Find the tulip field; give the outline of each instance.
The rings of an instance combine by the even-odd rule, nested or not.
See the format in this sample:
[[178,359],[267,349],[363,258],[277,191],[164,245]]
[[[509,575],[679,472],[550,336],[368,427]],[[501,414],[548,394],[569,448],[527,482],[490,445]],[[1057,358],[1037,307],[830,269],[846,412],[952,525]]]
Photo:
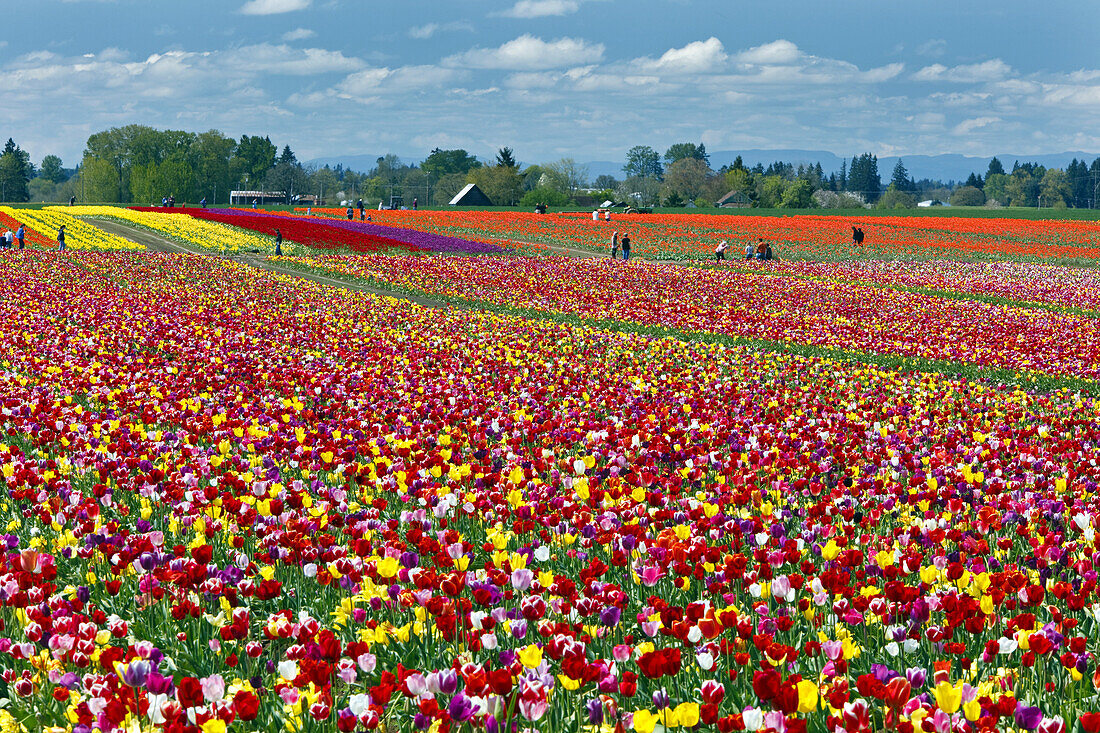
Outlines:
[[[472,733],[879,732],[1100,731],[1100,274],[1057,263],[1100,256],[1094,223],[935,219],[879,219],[865,229],[882,237],[880,257],[849,257],[802,221],[737,218],[747,237],[782,238],[805,256],[768,263],[675,264],[653,260],[702,255],[717,235],[689,217],[651,217],[656,242],[639,262],[516,255],[546,246],[592,247],[606,232],[582,217],[497,217],[484,212],[371,212],[374,222],[229,209],[166,210],[80,206],[0,210],[0,228],[27,224],[27,251],[0,251],[0,612],[0,731],[300,731]],[[189,253],[137,251],[146,232]],[[60,224],[70,232],[70,251],[51,251]],[[284,234],[285,256],[272,258],[274,230]]]
[[[1070,261],[1100,259],[1100,222],[946,217],[873,216],[861,219],[831,215],[749,216],[699,214],[612,214],[612,221],[593,221],[589,212],[540,215],[514,211],[384,211],[371,213],[377,224],[440,233],[491,242],[529,242],[608,251],[612,232],[630,233],[634,256],[650,259],[711,259],[717,245],[723,239],[730,243],[729,255],[735,257],[761,237],[772,243],[779,259],[814,260],[846,260],[852,257],[907,260],[940,259]],[[852,246],[851,226],[862,226],[867,238],[862,248]],[[343,216],[344,209],[312,209],[314,215]]]

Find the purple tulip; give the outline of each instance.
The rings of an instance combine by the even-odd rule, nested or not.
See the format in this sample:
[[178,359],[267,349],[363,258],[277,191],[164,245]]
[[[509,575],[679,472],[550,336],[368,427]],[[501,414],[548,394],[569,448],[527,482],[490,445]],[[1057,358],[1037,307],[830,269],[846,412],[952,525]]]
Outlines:
[[589,722],[594,725],[600,725],[603,723],[604,715],[603,703],[597,698],[591,698],[586,703]]
[[137,688],[142,687],[145,683],[150,670],[150,664],[143,660],[136,660],[130,662],[124,669],[121,677],[123,682],[127,685],[133,688]]
[[171,695],[174,689],[174,684],[172,676],[165,676],[155,671],[150,671],[146,679],[146,688],[150,694],[158,694]]
[[1023,705],[1019,705],[1015,712],[1015,721],[1018,727],[1028,730],[1033,730],[1037,728],[1042,718],[1042,711],[1037,707],[1031,707]]
[[448,706],[448,711],[452,719],[456,721],[463,722],[472,717],[475,711],[475,707],[471,699],[463,693],[458,693],[451,701]]
[[616,606],[611,606],[600,611],[600,621],[604,626],[611,627],[615,627],[619,623],[621,616],[621,609]]

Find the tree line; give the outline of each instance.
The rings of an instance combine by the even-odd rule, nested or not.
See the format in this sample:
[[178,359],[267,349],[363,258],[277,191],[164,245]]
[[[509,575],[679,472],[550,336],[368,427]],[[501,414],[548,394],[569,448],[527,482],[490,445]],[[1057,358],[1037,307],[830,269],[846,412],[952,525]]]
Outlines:
[[231,189],[281,192],[289,204],[308,194],[331,204],[362,199],[369,205],[411,202],[415,198],[423,204],[444,205],[467,183],[475,183],[497,205],[589,206],[609,199],[639,206],[712,207],[722,200],[760,208],[853,208],[857,207],[906,208],[928,198],[968,206],[1094,207],[1100,176],[1100,157],[1090,164],[1074,159],[1065,170],[1017,161],[1009,173],[995,157],[984,175],[974,173],[964,182],[913,179],[900,159],[885,182],[879,172],[877,156],[865,152],[843,162],[839,171],[825,173],[820,163],[809,165],[779,161],[747,167],[740,159],[714,170],[704,144],[687,142],[672,144],[663,155],[649,145],[631,147],[620,178],[604,174],[590,181],[588,168],[569,157],[542,164],[520,165],[511,147],[500,148],[494,161],[482,162],[464,149],[433,149],[424,160],[412,165],[391,154],[379,157],[370,171],[354,171],[341,166],[305,167],[287,144],[280,149],[268,136],[242,135],[238,140],[213,129],[202,133],[129,125],[91,134],[79,165],[67,170],[57,155],[46,155],[37,167],[10,137],[0,154],[0,201],[63,201],[74,195],[79,201],[149,204],[171,195],[179,202],[228,203]]

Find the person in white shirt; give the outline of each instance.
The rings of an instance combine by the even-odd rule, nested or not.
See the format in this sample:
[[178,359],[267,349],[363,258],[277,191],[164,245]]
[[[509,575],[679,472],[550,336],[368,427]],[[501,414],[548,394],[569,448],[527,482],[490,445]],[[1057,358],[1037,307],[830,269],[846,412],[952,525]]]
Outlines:
[[725,260],[725,252],[728,245],[726,240],[722,240],[718,245],[715,252],[716,256],[716,261],[721,261]]
[[594,221],[598,221],[599,219],[599,214],[598,210],[594,210],[592,213],[592,220]]

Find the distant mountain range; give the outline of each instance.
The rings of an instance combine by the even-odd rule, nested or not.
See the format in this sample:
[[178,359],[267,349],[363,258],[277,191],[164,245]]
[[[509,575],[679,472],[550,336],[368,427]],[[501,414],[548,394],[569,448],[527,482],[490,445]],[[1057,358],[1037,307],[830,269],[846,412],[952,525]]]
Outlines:
[[[900,157],[911,177],[919,180],[925,178],[947,182],[965,180],[972,172],[984,175],[993,156],[985,157],[950,154],[933,155],[879,156],[879,174],[885,184]],[[842,161],[851,160],[827,151],[790,149],[751,149],[738,151],[711,151],[709,155],[711,166],[716,169],[732,163],[739,154],[744,164],[750,168],[758,163],[766,167],[777,161],[809,165],[820,163],[826,175],[839,171]],[[1047,167],[1065,168],[1074,158],[1091,163],[1100,154],[1071,151],[1062,153],[1034,155],[996,154],[1007,171],[1011,171],[1014,161],[1035,162]],[[368,171],[374,168],[380,155],[357,154],[322,158],[307,161],[307,165],[321,166],[342,164],[346,169]],[[586,161],[590,180],[604,174],[622,179],[623,161]],[[401,156],[401,162],[414,165],[424,159]],[[478,156],[484,162],[490,162],[491,157]]]

